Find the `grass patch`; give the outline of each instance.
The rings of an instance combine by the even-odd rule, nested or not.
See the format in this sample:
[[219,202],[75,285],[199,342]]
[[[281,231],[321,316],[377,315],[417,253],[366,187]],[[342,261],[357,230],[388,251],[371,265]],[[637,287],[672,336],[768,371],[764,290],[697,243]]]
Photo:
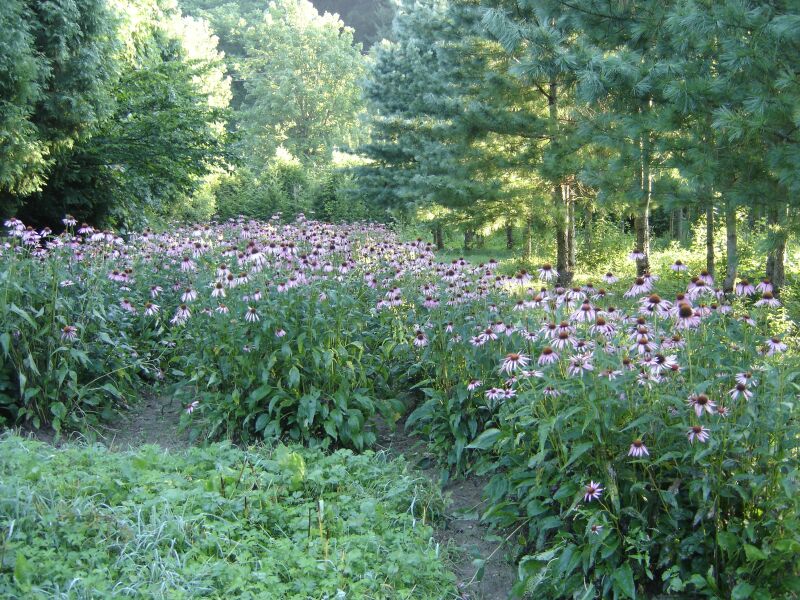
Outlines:
[[60,449],[7,434],[0,441],[0,597],[17,598],[373,598],[454,598],[454,577],[445,568],[429,522],[443,507],[441,496],[425,480],[409,474],[403,461],[370,452],[358,456],[344,449],[331,455],[302,448],[262,448],[244,451],[223,443],[172,454],[150,445],[133,452],[116,453],[99,446],[68,446]]

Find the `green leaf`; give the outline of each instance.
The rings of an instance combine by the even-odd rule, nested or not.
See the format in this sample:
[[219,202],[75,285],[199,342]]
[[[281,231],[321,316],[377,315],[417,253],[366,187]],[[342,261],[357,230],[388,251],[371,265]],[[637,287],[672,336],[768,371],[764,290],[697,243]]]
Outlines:
[[733,589],[731,595],[731,600],[744,600],[751,597],[752,593],[756,590],[754,586],[746,582],[739,582]]
[[267,412],[260,414],[257,418],[255,422],[255,431],[259,432],[263,431],[269,422],[270,416]]
[[501,434],[500,430],[495,428],[491,428],[484,431],[474,440],[466,448],[484,450],[492,447]]
[[612,577],[614,584],[614,589],[624,597],[629,598],[635,598],[635,585],[632,571],[629,563],[624,563],[623,565],[615,570]]
[[7,332],[3,332],[5,333],[0,334],[0,347],[1,345],[5,356],[8,356],[11,344],[11,335]]
[[566,464],[565,468],[572,464],[585,453],[590,450],[593,446],[593,442],[586,442],[578,445],[574,447]]
[[745,551],[746,557],[748,561],[766,560],[767,556],[762,550],[757,547],[750,544],[745,543],[743,546]]
[[293,367],[289,370],[288,377],[288,383],[289,387],[294,388],[298,388],[300,381],[300,375],[299,371],[297,367]]
[[33,569],[29,562],[21,552],[17,552],[16,555],[14,571],[14,578],[17,583],[25,588],[29,585]]

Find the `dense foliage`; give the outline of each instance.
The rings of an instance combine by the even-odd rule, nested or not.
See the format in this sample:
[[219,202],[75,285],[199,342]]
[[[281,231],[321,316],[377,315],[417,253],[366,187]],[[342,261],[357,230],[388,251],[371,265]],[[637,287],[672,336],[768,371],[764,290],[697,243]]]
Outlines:
[[429,221],[441,246],[440,225],[456,226],[464,235],[464,247],[469,249],[480,235],[505,227],[512,247],[514,226],[525,225],[527,254],[535,230],[546,225],[563,285],[576,273],[577,234],[590,235],[597,215],[610,215],[616,220],[632,219],[640,274],[647,270],[653,228],[684,241],[690,224],[703,217],[708,225],[707,270],[715,273],[714,220],[724,213],[726,228],[726,291],[733,290],[738,264],[737,207],[745,207],[754,221],[764,214],[773,233],[765,270],[779,288],[783,284],[786,237],[797,224],[788,210],[797,197],[798,106],[800,87],[793,67],[800,59],[800,16],[792,2],[584,2],[493,0],[411,0],[403,2],[393,25],[393,40],[377,48],[366,88],[374,138],[360,150],[370,161],[358,169],[359,193],[399,211],[409,211]]
[[2,412],[10,422],[78,428],[94,415],[109,413],[142,383],[160,379],[187,406],[186,425],[197,435],[245,440],[282,438],[320,446],[363,448],[372,443],[374,416],[396,420],[413,388],[423,396],[405,426],[424,434],[450,473],[492,473],[484,518],[520,534],[520,582],[516,589],[550,597],[629,597],[667,593],[746,598],[778,597],[798,592],[798,448],[796,331],[768,282],[737,281],[735,293],[723,295],[707,272],[689,276],[699,262],[658,256],[659,273],[636,278],[635,253],[619,273],[567,289],[551,283],[558,275],[548,264],[539,269],[540,284],[528,272],[501,275],[496,264],[436,263],[429,243],[400,241],[384,228],[361,225],[335,226],[303,220],[290,224],[237,220],[219,225],[131,235],[127,242],[86,228],[54,238],[14,222],[5,258],[0,313],[10,332],[2,334]]
[[5,41],[0,48],[2,55],[0,120],[4,139],[0,149],[0,214],[21,216],[34,223],[56,227],[66,211],[91,222],[137,223],[145,210],[160,215],[175,209],[222,155],[224,109],[228,103],[229,83],[222,74],[215,40],[204,25],[182,17],[173,3],[151,0],[140,2],[89,0],[67,3],[13,1],[0,8]]
[[389,460],[384,454],[337,452],[326,456],[317,451],[282,447],[242,451],[223,444],[170,455],[149,445],[132,452],[112,453],[101,446],[61,448],[56,454],[50,446],[8,435],[0,438],[0,521],[4,530],[0,553],[0,594],[8,598],[187,598],[191,597],[334,598],[456,598],[453,577],[445,571],[439,547],[432,541],[430,521],[442,507],[442,499],[429,483],[409,475],[403,462]]

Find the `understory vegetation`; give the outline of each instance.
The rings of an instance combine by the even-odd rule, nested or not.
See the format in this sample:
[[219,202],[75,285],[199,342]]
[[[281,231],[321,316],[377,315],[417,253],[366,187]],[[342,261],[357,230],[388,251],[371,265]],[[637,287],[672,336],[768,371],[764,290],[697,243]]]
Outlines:
[[443,568],[445,551],[433,538],[431,523],[443,506],[441,496],[426,481],[409,473],[404,463],[381,454],[340,451],[328,455],[296,446],[241,450],[224,443],[172,454],[150,445],[130,452],[112,452],[101,446],[71,445],[54,452],[51,446],[6,434],[0,438],[0,517],[2,524],[0,594],[7,598],[298,598],[455,598],[453,577]]

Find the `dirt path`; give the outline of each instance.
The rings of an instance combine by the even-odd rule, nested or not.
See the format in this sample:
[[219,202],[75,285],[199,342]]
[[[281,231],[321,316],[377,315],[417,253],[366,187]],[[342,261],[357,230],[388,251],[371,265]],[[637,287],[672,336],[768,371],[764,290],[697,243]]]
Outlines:
[[[441,545],[456,548],[456,558],[453,565],[463,600],[507,600],[516,579],[516,566],[507,559],[508,544],[503,544],[497,532],[480,522],[479,516],[483,509],[482,491],[486,482],[485,478],[473,477],[448,483],[442,490],[449,499],[444,528],[438,531],[438,539]],[[426,454],[424,442],[417,437],[406,435],[402,421],[394,428],[384,425],[377,425],[377,449],[386,450],[395,455],[404,456],[410,465],[420,470],[435,483],[439,483],[439,472],[430,456]],[[484,571],[480,582],[476,576],[477,567],[472,561],[485,560]]]
[[149,392],[128,411],[120,415],[116,423],[106,425],[97,432],[102,442],[112,449],[125,450],[147,444],[154,444],[171,451],[185,449],[191,445],[186,434],[179,432],[179,423],[183,408],[179,402]]

